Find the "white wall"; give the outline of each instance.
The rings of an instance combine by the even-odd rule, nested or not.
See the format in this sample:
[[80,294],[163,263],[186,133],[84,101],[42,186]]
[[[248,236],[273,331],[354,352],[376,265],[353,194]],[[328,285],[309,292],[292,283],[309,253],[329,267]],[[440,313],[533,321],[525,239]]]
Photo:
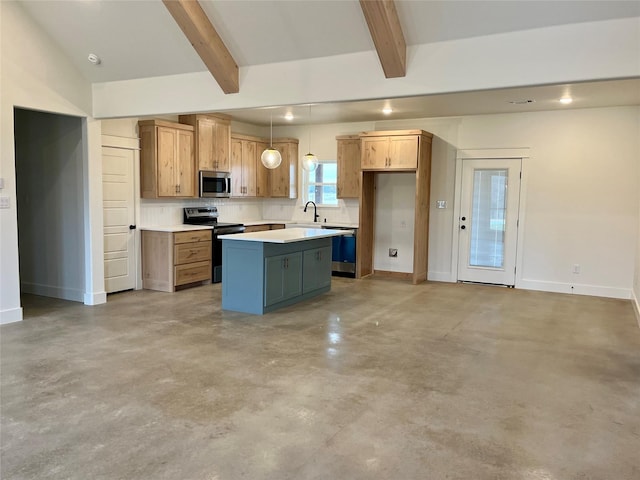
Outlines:
[[24,12],[19,2],[1,1],[0,7],[0,82],[2,89],[0,100],[0,178],[4,179],[5,187],[0,194],[9,198],[10,208],[0,210],[0,324],[22,320],[19,283],[15,171],[14,130],[14,106],[87,118],[83,123],[83,146],[85,159],[84,188],[85,241],[89,251],[85,259],[85,303],[98,303],[104,299],[101,199],[101,172],[99,140],[101,124],[90,117],[92,103],[90,86],[55,47],[53,41],[42,33]]
[[[416,175],[412,173],[381,173],[376,175],[375,182],[376,182],[375,229],[374,236],[375,240],[373,262],[374,270],[413,273],[413,248],[414,242],[416,190]],[[397,257],[389,257],[389,248],[397,248]]]
[[84,302],[85,270],[84,258],[83,169],[82,123],[80,118],[16,109],[15,128],[17,196],[21,292]]
[[[325,124],[319,125],[294,125],[274,128],[274,136],[299,138],[299,159],[310,150],[320,160],[337,160],[337,143],[336,136],[343,135],[357,134],[362,131],[371,130],[374,126],[374,122],[355,122],[351,123]],[[323,221],[340,223],[357,224],[359,219],[358,199],[338,199],[338,207],[318,207],[319,221]],[[278,201],[274,199],[265,202],[264,218],[281,218],[276,215],[288,214],[290,219],[294,221],[305,222],[313,221],[313,213],[303,211],[302,196],[296,200],[286,201]],[[298,191],[302,193],[303,176],[305,171],[299,166]]]
[[[638,219],[639,228],[637,236],[637,243],[636,256],[633,291],[633,296],[635,301],[636,313],[639,326],[640,326],[640,204],[638,208],[639,221]],[[637,113],[638,117],[636,120],[636,139],[638,144],[640,144],[640,109]],[[637,159],[638,165],[637,169],[638,171],[638,188],[640,191],[640,155]],[[640,203],[640,194],[638,200]],[[640,151],[640,146],[637,147]]]
[[[530,147],[533,156],[525,161],[526,205],[523,232],[523,263],[518,274],[517,286],[550,291],[569,292],[588,294],[630,298],[637,246],[638,214],[638,174],[640,151],[638,140],[638,107],[620,107],[499,115],[489,115],[444,119],[419,119],[408,121],[376,123],[376,129],[419,128],[433,132],[439,139],[434,144],[430,229],[429,278],[439,280],[456,279],[449,260],[456,256],[452,249],[453,216],[455,149]],[[448,208],[444,210],[435,209],[435,199],[448,200]],[[582,272],[578,275],[571,273],[573,264],[580,264]]]

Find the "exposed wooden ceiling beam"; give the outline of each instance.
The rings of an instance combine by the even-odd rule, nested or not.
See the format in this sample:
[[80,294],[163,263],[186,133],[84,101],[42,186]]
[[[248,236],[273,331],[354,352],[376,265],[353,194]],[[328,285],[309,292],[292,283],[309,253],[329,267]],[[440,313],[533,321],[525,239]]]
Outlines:
[[360,4],[377,51],[386,78],[406,77],[406,45],[403,33],[393,0],[360,0]]
[[163,0],[164,4],[222,89],[226,94],[239,92],[239,79],[238,66],[197,0]]

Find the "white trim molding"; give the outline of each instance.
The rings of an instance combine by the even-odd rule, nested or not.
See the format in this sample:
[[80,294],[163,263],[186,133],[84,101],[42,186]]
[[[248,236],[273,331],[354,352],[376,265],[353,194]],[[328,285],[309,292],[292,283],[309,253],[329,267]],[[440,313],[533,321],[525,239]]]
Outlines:
[[467,149],[459,149],[457,152],[456,159],[460,160],[469,159],[516,159],[520,158],[522,159],[530,157],[530,147],[516,147],[514,148],[489,148]]
[[139,142],[139,138],[117,136],[113,135],[103,134],[101,136],[101,142],[103,147],[108,147],[125,149],[134,150],[140,150]]
[[104,291],[102,292],[88,292],[84,294],[84,304],[90,306],[102,304],[106,303],[107,299],[107,295]]
[[628,300],[632,298],[632,293],[631,289],[611,287],[596,285],[580,284],[556,282],[544,281],[529,279],[521,279],[520,283],[515,287],[530,290],[558,293],[572,294],[622,299]]
[[456,283],[457,280],[452,276],[451,272],[443,272],[429,271],[427,275],[427,280],[430,281],[446,282],[451,283]]
[[21,282],[21,292],[26,293],[65,300],[80,302],[84,302],[84,293],[82,290],[75,288],[71,288],[27,282]]
[[636,296],[635,291],[632,290],[632,298],[631,298],[634,309],[634,311],[639,328],[640,326],[640,299]]
[[23,310],[21,306],[17,308],[4,310],[0,311],[0,325],[8,324],[23,321]]

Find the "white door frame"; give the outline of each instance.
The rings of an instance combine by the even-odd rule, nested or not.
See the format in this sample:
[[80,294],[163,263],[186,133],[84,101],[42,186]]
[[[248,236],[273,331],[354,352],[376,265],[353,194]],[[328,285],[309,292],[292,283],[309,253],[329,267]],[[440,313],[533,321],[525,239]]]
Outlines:
[[528,162],[531,158],[531,148],[526,147],[522,148],[463,149],[458,150],[456,156],[454,202],[452,232],[451,273],[451,282],[458,282],[458,263],[460,235],[459,222],[461,211],[462,181],[462,161],[473,159],[522,159],[521,168],[522,176],[520,186],[520,198],[518,214],[519,224],[517,238],[515,288],[519,287],[522,281],[523,245],[525,222],[527,182],[528,177],[527,172]]
[[[138,187],[140,184],[140,165],[139,150],[140,152],[139,138],[124,137],[111,135],[102,134],[102,147],[108,147],[131,150],[134,150],[134,215],[137,227],[134,233],[135,240],[133,253],[135,258],[136,272],[135,289],[138,290],[142,289],[142,284],[141,247],[141,238],[139,221],[140,217],[140,199]],[[104,230],[102,234],[104,238]]]

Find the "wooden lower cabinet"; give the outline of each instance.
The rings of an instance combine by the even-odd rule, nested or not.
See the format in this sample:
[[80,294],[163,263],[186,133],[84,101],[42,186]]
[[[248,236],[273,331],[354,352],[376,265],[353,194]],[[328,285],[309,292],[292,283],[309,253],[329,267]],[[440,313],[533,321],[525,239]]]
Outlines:
[[285,228],[285,224],[261,224],[259,225],[255,225],[245,226],[245,233],[257,232],[270,230],[283,229]]
[[143,288],[168,292],[173,292],[179,287],[197,283],[210,283],[212,273],[211,258],[212,252],[211,229],[180,232],[171,232],[148,230],[142,230],[142,258]]

